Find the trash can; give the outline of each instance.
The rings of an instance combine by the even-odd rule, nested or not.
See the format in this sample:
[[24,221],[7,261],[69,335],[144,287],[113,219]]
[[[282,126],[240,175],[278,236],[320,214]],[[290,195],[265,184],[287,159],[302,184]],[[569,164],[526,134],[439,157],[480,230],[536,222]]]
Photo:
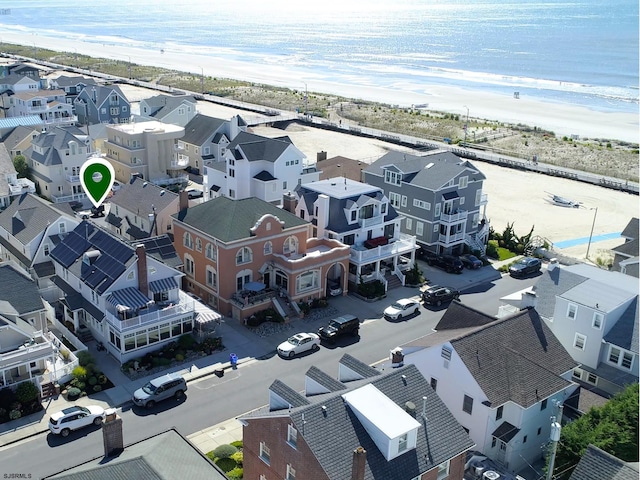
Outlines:
[[237,355],[235,353],[231,353],[230,356],[230,363],[233,369],[235,369],[237,365],[238,359]]

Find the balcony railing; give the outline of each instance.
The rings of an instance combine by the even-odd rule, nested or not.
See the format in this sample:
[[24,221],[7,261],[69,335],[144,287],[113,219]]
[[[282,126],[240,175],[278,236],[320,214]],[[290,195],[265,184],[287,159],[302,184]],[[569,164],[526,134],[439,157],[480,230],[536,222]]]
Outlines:
[[463,241],[465,238],[465,232],[459,232],[461,233],[449,234],[439,234],[439,241],[441,244],[448,245],[452,243]]
[[466,220],[468,215],[468,211],[464,210],[460,210],[455,213],[449,214],[442,213],[440,221],[443,223],[451,223],[458,222]]
[[390,257],[410,252],[416,249],[416,243],[415,236],[400,234],[399,238],[391,243],[371,249],[367,249],[363,246],[351,246],[350,259],[356,263],[369,263],[376,260]]
[[488,202],[488,195],[486,194],[481,194],[480,200],[477,204],[477,206],[486,205]]
[[13,184],[9,184],[10,195],[19,195],[25,193],[35,193],[35,184],[31,181],[27,179],[21,179],[17,179],[17,183]]
[[69,183],[79,183],[80,181],[80,176],[78,175],[66,175],[66,178]]
[[54,347],[52,343],[48,342],[44,342],[42,343],[36,343],[28,345],[25,344],[14,350],[4,354],[0,354],[0,369],[6,369],[18,366],[26,363],[30,363],[43,358],[54,353]]
[[152,307],[154,310],[138,316],[122,320],[107,310],[105,317],[108,323],[112,326],[119,332],[123,332],[162,321],[169,321],[175,318],[189,313],[193,314],[194,310],[194,301],[185,296],[181,295],[180,303],[173,306],[162,307],[158,305]]
[[86,193],[77,193],[79,194],[65,195],[53,195],[52,193],[51,198],[53,199],[54,203],[64,203],[72,201],[77,200],[79,201],[87,198],[87,197]]
[[184,155],[176,155],[175,159],[171,161],[170,166],[171,168],[182,169],[183,169],[189,165],[189,157]]
[[383,222],[384,218],[382,215],[380,215],[360,220],[361,227],[368,227],[380,224]]

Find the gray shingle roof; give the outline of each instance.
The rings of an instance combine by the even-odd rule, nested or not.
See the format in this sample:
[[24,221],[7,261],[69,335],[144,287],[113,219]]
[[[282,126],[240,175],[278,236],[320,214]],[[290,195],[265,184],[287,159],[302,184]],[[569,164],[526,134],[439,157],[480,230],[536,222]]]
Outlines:
[[576,367],[576,363],[542,320],[535,309],[527,309],[512,316],[501,319],[480,329],[450,342],[471,374],[487,396],[492,406],[501,405],[508,401],[512,401],[526,408],[566,387],[570,383],[559,376]]
[[286,402],[293,408],[302,406],[307,405],[310,403],[308,399],[278,379],[276,378],[269,388],[269,390],[277,395]]
[[638,238],[627,241],[611,250],[615,252],[626,256],[633,257],[637,257],[640,253],[640,242]]
[[593,445],[589,445],[572,474],[569,480],[638,480],[639,474],[638,463],[632,464],[625,462]]
[[20,273],[10,264],[5,263],[0,265],[0,286],[0,305],[4,302],[8,302],[19,315],[44,310],[44,305],[36,284],[29,278],[25,275]]
[[180,106],[186,103],[191,103],[195,109],[196,103],[195,98],[191,95],[169,96],[170,95],[161,95],[163,94],[151,97],[143,101],[153,110],[147,115],[160,120],[175,110]]
[[180,140],[186,143],[194,145],[202,145],[210,138],[225,124],[226,120],[221,119],[200,114],[196,114],[185,126],[185,134]]
[[452,179],[464,174],[479,180],[487,178],[471,163],[462,159],[451,152],[442,152],[434,153],[424,156],[418,156],[391,150],[366,168],[365,172],[377,175],[384,175],[383,167],[394,164],[403,174],[403,182],[434,191],[440,190]]
[[12,202],[4,211],[0,212],[0,226],[16,238],[20,242],[25,245],[31,241],[51,224],[61,217],[61,212],[52,207],[49,203],[32,194],[24,194]]
[[579,274],[572,273],[563,268],[556,268],[550,271],[547,269],[533,287],[535,293],[537,298],[536,303],[536,309],[543,318],[553,318],[554,314],[556,299],[556,295],[560,295],[589,279]]
[[380,371],[379,371],[348,354],[344,354],[339,361],[339,363],[347,367],[351,370],[355,372],[363,378],[369,378],[374,377],[380,375]]
[[173,216],[177,220],[223,242],[230,242],[251,237],[250,229],[254,227],[257,221],[266,214],[270,214],[279,218],[284,224],[283,228],[286,229],[309,224],[310,223],[286,211],[260,199],[254,197],[238,200],[233,200],[226,197],[219,197],[181,211]]
[[[110,201],[112,206],[109,213],[115,214],[115,210],[113,206],[117,206],[132,213],[145,218],[149,215],[154,213],[152,206],[155,206],[156,213],[162,212],[167,207],[178,198],[178,194],[169,191],[150,182],[145,181],[137,177],[133,177],[131,182],[123,184],[119,190],[115,192]],[[119,212],[118,217],[122,218],[124,212]]]
[[291,144],[290,140],[286,139],[273,139],[246,132],[240,132],[229,145],[228,149],[237,153],[241,151],[243,157],[250,161],[267,161],[272,162],[276,161]]
[[91,85],[96,85],[95,80],[91,78],[87,78],[80,76],[69,76],[61,75],[54,80],[60,88],[82,85],[86,86]]
[[625,227],[623,231],[621,232],[621,236],[632,239],[638,239],[640,236],[640,230],[639,232],[640,225],[640,221],[638,217],[633,217]]
[[41,134],[32,141],[32,145],[40,147],[44,153],[39,153],[32,146],[25,151],[25,156],[29,156],[33,160],[44,165],[50,166],[55,165],[62,165],[62,160],[60,156],[60,151],[68,149],[70,141],[74,141],[83,147],[84,141],[76,137],[72,132],[78,132],[78,129],[71,130],[61,127],[55,127]]
[[39,133],[41,130],[32,126],[27,126],[19,125],[14,128],[1,139],[2,143],[4,143],[8,151],[10,151],[19,143],[30,137],[35,133]]
[[637,354],[639,353],[639,338],[640,334],[639,327],[639,311],[638,298],[637,295],[616,323],[604,337],[605,341],[630,351]]
[[323,371],[312,365],[306,373],[306,376],[324,387],[328,390],[332,392],[338,391],[346,388],[345,384],[335,379]]
[[458,301],[454,300],[449,306],[434,330],[439,331],[475,327],[485,325],[495,321],[495,317],[486,314],[470,307],[464,306]]
[[[422,411],[423,397],[426,396],[426,418],[415,416],[420,424],[416,447],[388,462],[353,412],[342,398],[343,391],[311,398],[319,400],[310,405],[293,409],[290,414],[299,436],[303,438],[330,479],[345,479],[345,472],[351,472],[353,450],[361,446],[366,450],[365,480],[373,479],[414,478],[472,447],[473,443],[415,366],[409,365],[375,377],[370,383],[403,409],[408,401],[416,405],[417,413]],[[353,388],[363,386],[360,381]]]

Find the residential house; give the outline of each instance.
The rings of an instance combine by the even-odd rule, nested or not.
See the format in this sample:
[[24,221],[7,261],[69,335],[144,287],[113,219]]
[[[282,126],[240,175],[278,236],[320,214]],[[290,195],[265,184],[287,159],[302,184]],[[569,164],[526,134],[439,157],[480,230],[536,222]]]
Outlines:
[[612,249],[614,255],[613,270],[639,278],[640,274],[639,264],[640,260],[640,248],[639,239],[640,235],[639,218],[633,217],[622,232],[621,235],[626,240],[623,244]]
[[102,341],[111,355],[122,363],[157,349],[194,329],[194,301],[179,290],[182,273],[147,254],[143,244],[133,247],[92,223],[84,221],[63,238],[49,254],[54,263],[56,275],[52,279],[59,288],[65,326],[76,333],[86,328],[96,340]]
[[114,411],[109,411],[102,427],[103,441],[105,452],[103,456],[94,458],[44,478],[61,480],[110,479],[122,476],[139,478],[143,477],[149,480],[169,480],[185,476],[192,480],[227,480],[225,474],[203,453],[175,429],[170,429],[124,446],[124,439],[122,430],[123,420]]
[[49,257],[50,253],[66,234],[75,228],[79,223],[68,204],[52,204],[35,195],[29,194],[24,194],[13,201],[4,211],[0,212],[0,259],[13,262],[25,270],[37,283],[43,297],[48,301],[53,301],[59,298],[50,292],[52,285],[49,278],[54,274],[54,267]]
[[476,449],[492,459],[505,465],[508,470],[515,472],[540,459],[545,453],[544,447],[549,440],[551,422],[550,417],[558,414],[557,405],[564,403],[579,387],[571,381],[573,370],[577,365],[535,310],[530,308],[498,320],[455,301],[449,307],[436,327],[437,333],[429,335],[403,346],[405,364],[415,365],[476,444]]
[[179,212],[179,202],[178,195],[137,177],[132,177],[130,181],[122,185],[120,189],[114,192],[110,199],[110,209],[105,221],[116,234],[128,240],[138,240],[171,232],[172,214]]
[[[573,379],[584,386],[611,395],[623,389],[625,385],[638,381],[639,376],[638,361],[639,348],[638,339],[638,300],[640,285],[638,278],[617,272],[607,271],[584,263],[563,268],[551,263],[531,291],[523,294],[526,304],[534,305],[544,322],[580,366],[574,370]],[[515,299],[512,303],[519,308],[521,304]]]
[[[3,262],[0,266],[0,335],[0,389],[7,385],[13,386],[26,381],[34,382],[44,396],[44,385],[63,377],[63,367],[56,373],[54,365],[63,363],[57,351],[63,344],[48,330],[47,319],[47,308],[38,292],[38,288],[31,278],[10,262]],[[66,366],[77,366],[77,359],[69,352],[73,362]]]
[[394,151],[384,155],[364,170],[364,181],[381,189],[388,198],[391,204],[404,218],[401,228],[402,233],[415,236],[417,241],[423,248],[437,253],[460,254],[467,245],[471,250],[479,250],[484,252],[488,237],[489,225],[486,216],[487,195],[483,193],[483,183],[486,177],[474,165],[450,152],[437,151],[420,156]]
[[88,78],[81,76],[72,76],[60,75],[59,77],[48,79],[48,85],[50,89],[65,91],[66,103],[73,104],[75,99],[82,90],[88,87],[90,88],[97,85],[96,81],[92,78]]
[[130,113],[130,103],[117,85],[94,85],[80,91],[73,103],[78,119],[79,124],[84,125],[90,125],[99,123],[118,124],[129,123]]
[[326,158],[326,152],[320,152],[317,159],[318,161],[317,165],[320,171],[320,180],[324,180],[339,177],[345,177],[354,181],[363,182],[363,171],[368,165],[361,161],[341,156],[337,156],[330,158]]
[[140,100],[139,105],[139,118],[135,121],[147,121],[152,120],[184,127],[197,115],[197,100],[191,95],[179,95],[173,96],[161,94],[149,98]]
[[[221,169],[224,165],[223,156],[231,141],[241,132],[246,132],[247,126],[243,119],[237,115],[228,120],[219,119],[201,114],[196,114],[185,127],[185,134],[178,142],[178,161],[187,161],[192,173],[200,174],[204,173],[205,177],[204,184],[207,184],[206,166],[218,165]],[[205,199],[214,198],[218,193],[205,188]]]
[[144,245],[146,253],[171,267],[182,271],[183,267],[183,263],[174,246],[172,238],[167,233],[162,235],[150,237],[129,242],[130,244],[135,245],[141,244]]
[[32,127],[36,129],[40,132],[44,127],[42,119],[37,115],[31,115],[23,117],[0,118],[0,138],[4,138],[16,128],[21,126]]
[[269,405],[239,418],[243,426],[243,466],[245,478],[269,478],[331,480],[412,479],[416,480],[463,479],[467,451],[473,447],[473,442],[415,366],[410,365],[383,373],[346,354],[339,361],[337,379],[315,367],[310,367],[305,376],[303,394],[276,379],[269,388]]
[[40,79],[31,77],[27,75],[22,75],[15,73],[10,73],[4,77],[0,77],[0,91],[4,97],[5,94],[12,94],[30,92],[36,92],[40,90]]
[[404,271],[412,267],[415,261],[416,240],[415,236],[403,234],[400,230],[402,218],[393,206],[381,188],[341,177],[302,184],[295,187],[294,196],[290,196],[284,208],[294,212],[301,218],[313,222],[313,236],[337,240],[351,247],[348,274],[348,280],[351,285],[378,280],[387,288],[392,280],[391,287],[404,284]]
[[338,241],[325,238],[311,238],[311,224],[306,220],[255,197],[239,200],[219,197],[173,214],[173,233],[176,250],[184,262],[185,288],[202,298],[220,312],[242,321],[258,311],[273,307],[284,317],[300,313],[295,310],[297,302],[326,297],[327,279],[339,279],[344,283],[350,249]]
[[105,157],[114,167],[116,178],[119,182],[127,183],[134,174],[139,175],[144,179],[157,184],[167,184],[185,181],[188,177],[183,171],[187,164],[177,160],[177,154],[176,141],[184,135],[184,127],[153,121],[148,121],[118,125],[107,125],[106,130],[107,138],[103,145]]
[[35,193],[35,183],[26,178],[19,178],[12,159],[4,144],[0,142],[0,211],[9,206],[13,198],[26,193]]
[[65,102],[65,96],[63,90],[29,90],[31,91],[3,94],[2,99],[4,111],[6,117],[20,117],[24,116],[37,115],[42,119],[42,123],[49,126],[56,125],[75,125],[77,118],[74,113],[73,106]]
[[279,206],[282,205],[283,195],[293,190],[297,185],[317,181],[320,177],[315,165],[305,166],[305,156],[291,141],[288,137],[268,138],[246,132],[240,132],[230,141],[220,159],[205,167],[205,177],[203,181],[203,190],[210,198],[216,196],[226,196],[233,199],[240,199],[255,197]]
[[7,76],[16,75],[22,77],[26,77],[32,79],[36,81],[40,84],[39,88],[42,88],[42,79],[40,74],[43,68],[35,65],[21,62],[14,62],[13,64],[9,64],[6,68]]
[[24,153],[31,145],[32,140],[36,138],[43,129],[33,126],[29,126],[19,125],[12,128],[1,137],[0,140],[5,146],[12,160],[19,155],[24,155]]
[[56,203],[81,200],[87,197],[80,183],[80,169],[89,156],[90,151],[89,140],[85,133],[76,127],[54,127],[34,138],[31,146],[24,153],[28,163],[32,177],[36,183],[39,193],[52,201]]
[[591,444],[590,444],[573,471],[569,480],[637,480],[640,475],[640,470],[637,462],[625,462],[618,458]]

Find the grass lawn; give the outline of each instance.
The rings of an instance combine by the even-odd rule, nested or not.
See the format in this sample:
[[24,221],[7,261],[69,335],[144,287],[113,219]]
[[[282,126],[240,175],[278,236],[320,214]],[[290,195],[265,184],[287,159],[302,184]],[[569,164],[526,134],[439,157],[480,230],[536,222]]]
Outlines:
[[512,258],[516,256],[516,254],[507,249],[502,247],[498,247],[497,249],[499,262],[500,261],[507,260],[507,259]]

